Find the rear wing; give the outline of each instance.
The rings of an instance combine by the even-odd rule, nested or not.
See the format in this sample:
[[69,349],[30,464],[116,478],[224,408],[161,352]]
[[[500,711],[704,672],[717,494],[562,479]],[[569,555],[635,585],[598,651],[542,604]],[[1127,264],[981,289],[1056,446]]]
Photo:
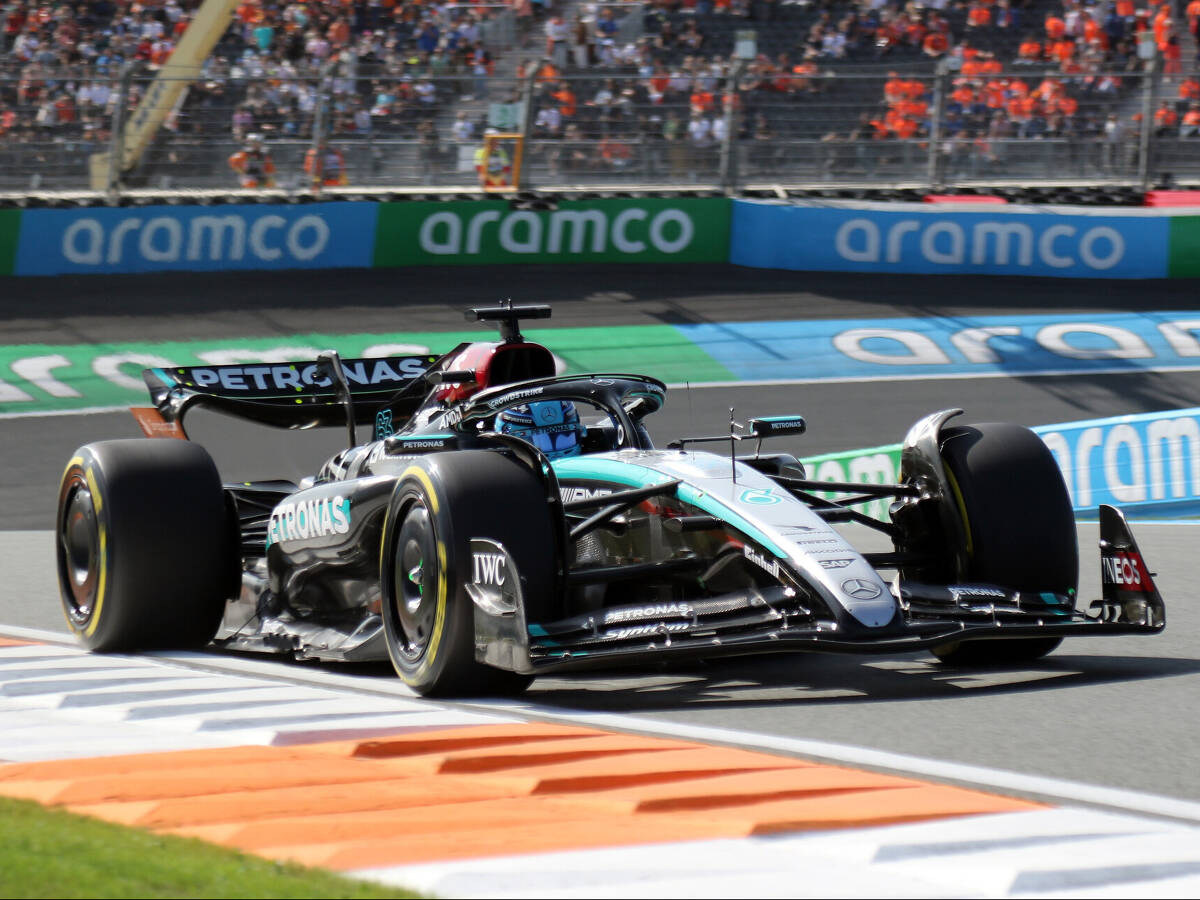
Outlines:
[[[305,362],[158,368],[144,369],[143,374],[155,410],[133,411],[145,431],[150,424],[156,432],[182,430],[183,418],[192,407],[200,406],[271,426],[297,428],[344,425],[348,415],[327,368],[317,361]],[[341,360],[349,386],[355,422],[359,424],[374,423],[381,405],[393,405],[393,414],[402,420],[414,412],[423,398],[424,378],[443,357],[424,355]]]

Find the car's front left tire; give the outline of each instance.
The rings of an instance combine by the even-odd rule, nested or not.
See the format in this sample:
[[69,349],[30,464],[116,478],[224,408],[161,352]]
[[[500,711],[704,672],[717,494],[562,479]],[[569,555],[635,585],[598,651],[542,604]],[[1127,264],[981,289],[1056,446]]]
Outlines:
[[475,657],[474,603],[464,586],[471,580],[471,539],[484,537],[502,544],[515,563],[528,611],[540,609],[553,593],[555,539],[544,484],[531,469],[500,452],[467,450],[417,457],[402,475],[393,493],[383,531],[381,557],[382,614],[389,656],[399,677],[419,694],[434,696],[493,695],[520,692],[532,681],[531,677],[477,663]]

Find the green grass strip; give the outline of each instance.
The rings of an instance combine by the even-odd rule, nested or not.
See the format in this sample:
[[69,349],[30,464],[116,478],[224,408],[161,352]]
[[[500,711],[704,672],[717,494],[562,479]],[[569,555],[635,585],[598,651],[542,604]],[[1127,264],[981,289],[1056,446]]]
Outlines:
[[278,863],[229,850],[198,840],[156,834],[43,807],[33,802],[0,798],[0,897],[45,898],[365,898],[417,897],[422,895],[342,877],[328,871]]

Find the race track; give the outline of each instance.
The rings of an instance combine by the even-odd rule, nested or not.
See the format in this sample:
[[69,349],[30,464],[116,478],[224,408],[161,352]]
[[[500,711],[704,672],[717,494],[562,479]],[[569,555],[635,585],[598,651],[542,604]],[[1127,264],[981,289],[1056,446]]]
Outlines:
[[[835,743],[1200,802],[1200,643],[1200,608],[1195,602],[1195,555],[1200,525],[1146,523],[1135,528],[1168,605],[1168,629],[1162,637],[1076,640],[1035,665],[982,672],[944,670],[922,655],[862,659],[830,656],[763,658],[631,675],[541,679],[513,709],[534,716],[585,717],[618,728],[627,714],[661,728],[700,728],[709,740],[774,746],[787,739]],[[670,271],[600,267],[571,270],[548,268],[305,275],[303,281],[253,276],[196,285],[183,278],[7,283],[2,343],[104,343],[137,334],[140,339],[339,331],[463,329],[458,307],[494,299],[499,284],[518,301],[555,302],[555,324],[622,324],[991,313],[1195,308],[1190,289],[1165,283],[1139,284],[814,275],[700,267]],[[1034,425],[1200,404],[1200,373],[1131,373],[1119,375],[705,388],[675,391],[651,428],[656,439],[720,431],[732,405],[739,418],[760,413],[803,413],[810,432],[790,448],[801,455],[899,441],[912,421],[932,409],[963,406],[972,420],[1008,420]],[[56,483],[66,457],[81,442],[135,434],[127,414],[107,413],[0,420],[4,520],[0,540],[0,624],[64,631],[53,582],[49,534]],[[338,444],[339,434],[320,435],[303,448],[292,434],[207,423],[196,429],[229,479],[300,474]],[[1099,594],[1094,525],[1080,524],[1084,596]],[[357,673],[367,680],[388,677],[373,670]]]

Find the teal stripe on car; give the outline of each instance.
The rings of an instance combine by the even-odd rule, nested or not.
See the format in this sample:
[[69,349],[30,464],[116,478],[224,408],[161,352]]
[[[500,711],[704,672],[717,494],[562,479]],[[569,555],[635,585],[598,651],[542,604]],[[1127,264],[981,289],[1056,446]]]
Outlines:
[[[620,484],[635,488],[661,484],[675,479],[659,471],[629,462],[582,456],[553,461],[552,466],[559,479],[574,479],[597,480]],[[790,555],[762,530],[720,499],[683,482],[678,491],[680,499],[729,524],[767,549],[777,557],[786,559]]]

